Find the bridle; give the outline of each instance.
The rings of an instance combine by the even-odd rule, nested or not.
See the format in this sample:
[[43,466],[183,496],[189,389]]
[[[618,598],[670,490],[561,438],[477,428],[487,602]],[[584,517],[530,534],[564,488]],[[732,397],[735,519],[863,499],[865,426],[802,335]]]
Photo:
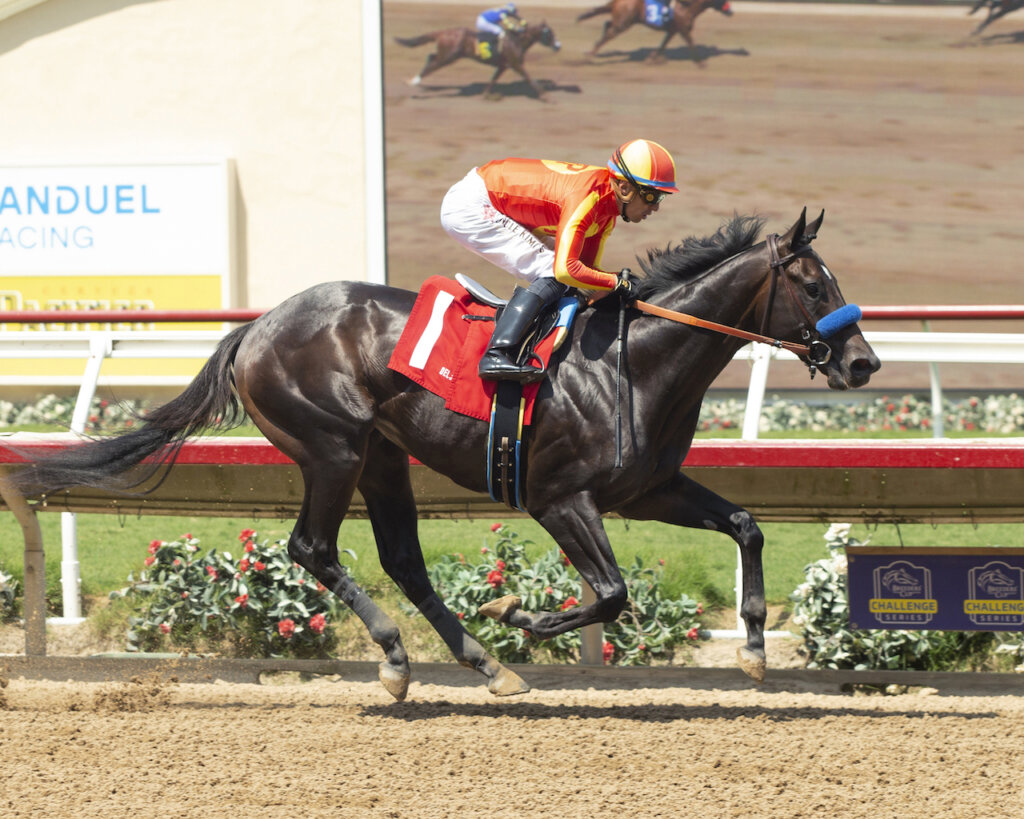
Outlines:
[[[755,333],[710,321],[638,300],[633,305],[642,312],[681,323],[698,327],[787,350],[802,358],[814,377],[817,368],[825,365],[831,359],[831,348],[823,339],[817,325],[825,318],[816,323],[793,291],[793,285],[784,274],[785,267],[794,260],[812,252],[809,243],[813,236],[805,237],[805,241],[784,257],[780,255],[778,247],[779,234],[771,234],[766,238],[771,276],[768,299],[761,326],[761,333]],[[805,322],[800,331],[804,343],[785,341],[766,335],[780,278],[783,282],[786,293],[804,316]],[[826,335],[830,335],[841,328],[837,327]]]

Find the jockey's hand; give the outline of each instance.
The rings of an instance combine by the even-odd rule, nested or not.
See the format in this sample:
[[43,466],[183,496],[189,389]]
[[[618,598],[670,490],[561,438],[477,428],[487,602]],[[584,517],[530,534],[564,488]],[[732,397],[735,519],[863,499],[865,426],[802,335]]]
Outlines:
[[616,283],[612,291],[616,293],[628,304],[636,300],[635,284],[631,277],[631,272],[629,268],[624,268],[616,278]]

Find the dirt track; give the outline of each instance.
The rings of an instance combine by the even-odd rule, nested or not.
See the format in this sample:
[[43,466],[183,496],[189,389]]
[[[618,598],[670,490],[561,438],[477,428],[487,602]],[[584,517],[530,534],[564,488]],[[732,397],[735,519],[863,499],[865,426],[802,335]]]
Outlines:
[[925,692],[890,697],[694,688],[644,688],[626,691],[574,688],[534,691],[517,700],[494,701],[481,686],[412,685],[409,702],[397,704],[375,683],[328,681],[274,685],[180,685],[154,680],[117,684],[15,682],[2,691],[7,709],[0,709],[1,811],[7,817],[314,817],[587,817],[878,817],[1019,817],[1023,794],[1019,773],[1019,751],[1024,732],[1024,699],[1017,697],[951,697]]
[[[818,13],[799,4],[778,15],[740,3],[730,19],[710,10],[697,19],[694,36],[707,67],[701,70],[678,39],[660,66],[644,62],[661,35],[638,25],[608,44],[599,58],[585,59],[606,17],[575,23],[581,4],[560,8],[520,5],[527,19],[546,19],[564,44],[559,53],[535,45],[526,66],[546,90],[547,104],[534,100],[514,74],[498,81],[504,98],[492,102],[481,97],[491,70],[469,60],[443,68],[414,89],[405,83],[421,69],[430,47],[402,48],[392,40],[455,25],[471,25],[475,9],[464,5],[385,3],[385,64],[389,277],[398,285],[415,289],[427,275],[462,270],[505,294],[512,278],[474,258],[443,234],[436,215],[445,189],[474,165],[495,157],[514,155],[603,163],[614,144],[641,134],[657,140],[675,152],[683,190],[642,226],[618,225],[605,250],[606,267],[631,266],[645,248],[711,232],[733,212],[763,214],[771,231],[788,228],[803,206],[827,211],[818,249],[840,279],[847,299],[864,304],[1024,303],[1019,259],[1024,233],[1020,218],[1020,192],[1024,187],[1024,97],[1019,67],[1024,53],[1024,14],[1007,16],[971,42],[967,36],[979,20],[964,9],[883,9],[880,14]],[[949,386],[1003,386],[1024,384],[1024,370],[948,366],[942,372]],[[928,385],[926,367],[895,366],[884,369],[875,382],[893,388]],[[933,330],[983,329],[977,326],[936,323]],[[743,373],[719,386],[746,386]],[[871,329],[920,329],[916,324],[886,325]],[[989,332],[1024,328],[989,324]]]

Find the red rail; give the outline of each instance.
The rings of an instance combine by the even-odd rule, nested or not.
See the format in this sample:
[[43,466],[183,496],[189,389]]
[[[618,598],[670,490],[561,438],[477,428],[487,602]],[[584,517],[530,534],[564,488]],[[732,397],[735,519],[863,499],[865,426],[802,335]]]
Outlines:
[[[1024,438],[972,439],[812,440],[739,440],[699,439],[695,441],[683,467],[700,468],[894,469],[917,468],[968,469],[1024,469]],[[293,462],[263,438],[229,438],[197,439],[184,444],[177,462],[190,465],[287,465]],[[22,463],[25,459],[4,444],[27,456],[56,450],[74,441],[69,436],[57,434],[0,439],[0,463]]]
[[[247,322],[259,317],[265,310],[250,308],[234,308],[219,310],[94,310],[0,311],[0,322],[29,324],[48,323],[130,323],[203,322]],[[862,306],[864,320],[925,320],[929,319],[976,320],[1003,320],[1024,319],[1024,305],[956,305],[900,306],[883,305],[879,306]]]

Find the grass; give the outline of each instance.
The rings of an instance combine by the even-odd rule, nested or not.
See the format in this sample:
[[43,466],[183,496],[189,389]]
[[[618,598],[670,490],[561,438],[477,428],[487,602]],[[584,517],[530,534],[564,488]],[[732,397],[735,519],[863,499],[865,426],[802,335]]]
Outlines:
[[[106,598],[110,591],[123,587],[129,574],[141,570],[151,539],[172,540],[187,532],[199,537],[201,548],[241,553],[237,535],[243,528],[255,528],[263,539],[286,539],[293,521],[155,516],[115,519],[109,515],[76,515],[78,548],[83,595],[87,598]],[[737,550],[731,540],[720,533],[675,528],[664,524],[607,519],[605,525],[620,564],[629,565],[638,557],[645,566],[657,566],[662,560],[664,592],[673,596],[684,593],[704,603],[709,610],[733,607]],[[772,604],[787,604],[789,594],[803,581],[806,564],[825,556],[824,524],[764,523],[766,599]],[[853,537],[879,545],[932,546],[1021,546],[1021,527],[1005,524],[966,526],[960,523],[943,526],[913,525],[868,527],[859,523],[853,527]],[[436,562],[444,554],[463,553],[471,560],[479,560],[481,547],[493,541],[489,520],[430,520],[420,521],[420,537],[427,563]],[[370,524],[362,519],[344,522],[338,546],[355,551],[357,560],[345,559],[359,583],[376,594],[390,594],[394,587],[379,566]],[[61,515],[43,513],[39,517],[46,549],[47,597],[58,606],[61,598]],[[23,555],[23,535],[12,515],[0,515],[0,566],[21,580]],[[533,545],[530,550],[534,554],[554,548],[554,543],[536,522],[521,517],[503,521]]]

